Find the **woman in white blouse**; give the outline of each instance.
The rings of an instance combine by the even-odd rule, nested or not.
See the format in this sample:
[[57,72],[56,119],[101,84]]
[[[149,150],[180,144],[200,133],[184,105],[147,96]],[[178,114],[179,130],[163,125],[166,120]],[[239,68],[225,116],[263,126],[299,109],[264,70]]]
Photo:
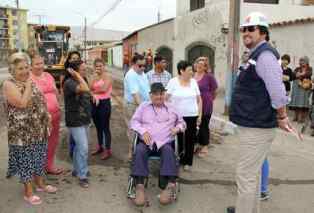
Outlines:
[[201,122],[202,112],[202,102],[198,85],[195,79],[191,78],[193,77],[192,64],[186,61],[181,61],[177,64],[178,76],[170,80],[167,86],[167,100],[173,104],[177,108],[178,112],[182,115],[187,125],[187,127],[184,136],[182,133],[178,135],[179,148],[180,158],[180,164],[183,165],[184,170],[190,170],[193,163],[194,142],[196,141],[197,126],[199,126]]

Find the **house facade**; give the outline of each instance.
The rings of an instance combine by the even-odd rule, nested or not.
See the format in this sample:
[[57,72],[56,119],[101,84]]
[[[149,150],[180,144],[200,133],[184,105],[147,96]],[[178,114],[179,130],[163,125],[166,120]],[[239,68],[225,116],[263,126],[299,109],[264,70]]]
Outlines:
[[[229,70],[227,60],[229,43],[228,39],[229,27],[229,0],[177,0],[177,13],[175,18],[158,23],[139,30],[133,33],[126,38],[123,43],[124,49],[124,54],[137,52],[141,53],[149,49],[155,54],[160,52],[164,46],[171,56],[172,70],[176,70],[175,66],[179,60],[183,59],[192,62],[200,56],[208,56],[210,64],[221,89],[225,89],[225,84]],[[313,34],[314,28],[314,1],[298,0],[241,0],[241,9],[240,18],[241,22],[250,12],[257,11],[264,13],[268,18],[271,25],[270,29],[271,35],[271,43],[278,49],[281,54],[290,54],[292,58],[292,67],[297,66],[299,58],[305,55],[309,56],[313,65],[314,63],[314,47],[314,38]],[[240,41],[240,46],[239,57],[245,48]]]

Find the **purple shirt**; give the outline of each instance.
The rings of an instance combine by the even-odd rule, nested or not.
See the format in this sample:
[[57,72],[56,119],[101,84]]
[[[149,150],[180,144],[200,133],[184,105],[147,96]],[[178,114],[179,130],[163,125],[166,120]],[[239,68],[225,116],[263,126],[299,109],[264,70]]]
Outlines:
[[[270,96],[272,107],[276,109],[280,108],[288,104],[289,100],[288,96],[286,96],[286,93],[284,85],[282,81],[283,73],[281,66],[279,62],[273,53],[269,51],[263,51],[265,52],[261,53],[256,62],[256,70],[257,74],[264,82],[267,90]],[[252,52],[266,41],[262,41],[254,48],[250,50],[252,54]]]
[[130,122],[130,129],[131,129],[139,133],[141,138],[144,133],[147,132],[150,134],[153,143],[149,146],[152,148],[152,145],[155,143],[158,149],[165,144],[170,142],[174,140],[174,136],[171,133],[171,129],[175,127],[179,128],[181,131],[185,131],[186,125],[183,119],[170,104],[166,103],[161,107],[154,107],[152,102],[143,102],[137,109],[132,118]]
[[214,94],[218,86],[215,78],[212,73],[205,73],[202,78],[197,82],[199,87],[202,100],[203,108],[203,115],[210,115],[212,112],[213,108],[213,104]]

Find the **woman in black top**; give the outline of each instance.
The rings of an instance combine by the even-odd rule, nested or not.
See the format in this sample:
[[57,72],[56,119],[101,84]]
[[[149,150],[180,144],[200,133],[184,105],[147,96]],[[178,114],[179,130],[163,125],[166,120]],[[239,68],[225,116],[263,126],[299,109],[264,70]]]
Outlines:
[[281,57],[281,64],[283,71],[283,83],[284,83],[287,95],[288,96],[291,90],[291,81],[295,80],[295,75],[291,68],[287,66],[289,65],[291,60],[289,55],[286,54]]
[[70,134],[73,138],[75,142],[73,157],[73,174],[76,174],[80,181],[80,185],[85,188],[88,187],[88,178],[87,180],[88,166],[87,162],[88,156],[88,142],[89,126],[91,119],[91,97],[87,83],[83,78],[81,74],[85,71],[86,65],[81,61],[73,61],[68,67],[66,76],[65,76],[63,89],[64,93],[65,117],[66,126],[68,127]]

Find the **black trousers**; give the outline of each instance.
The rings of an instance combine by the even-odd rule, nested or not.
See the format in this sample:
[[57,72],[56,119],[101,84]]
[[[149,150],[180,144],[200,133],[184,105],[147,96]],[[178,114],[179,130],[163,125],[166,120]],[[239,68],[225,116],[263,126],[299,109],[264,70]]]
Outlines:
[[178,136],[178,146],[180,157],[180,164],[183,165],[187,165],[192,166],[193,162],[194,146],[194,144],[196,140],[196,130],[197,120],[197,116],[192,116],[194,117],[183,117],[183,118],[186,123],[187,127],[185,133],[179,133]]
[[111,149],[111,135],[110,126],[111,106],[111,100],[109,99],[102,99],[104,100],[100,100],[98,105],[93,104],[92,107],[92,116],[97,132],[97,136],[98,140],[99,148],[103,148],[104,144],[104,135],[105,137],[105,148],[107,149]]
[[203,146],[209,145],[210,141],[210,137],[209,122],[211,117],[211,113],[210,115],[204,115],[203,114],[201,123],[199,127],[199,131],[197,137],[197,143]]

